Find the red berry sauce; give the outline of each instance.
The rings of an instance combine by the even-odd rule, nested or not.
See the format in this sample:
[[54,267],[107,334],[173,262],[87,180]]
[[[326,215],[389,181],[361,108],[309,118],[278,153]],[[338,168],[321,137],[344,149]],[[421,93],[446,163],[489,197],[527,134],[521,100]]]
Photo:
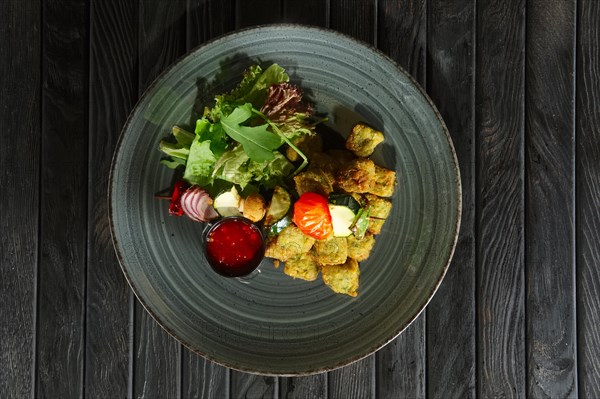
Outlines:
[[248,220],[240,217],[224,218],[211,227],[206,236],[205,241],[205,252],[208,262],[215,271],[220,274],[229,277],[238,277],[250,274],[260,263],[264,255],[264,245],[262,235],[258,227]]

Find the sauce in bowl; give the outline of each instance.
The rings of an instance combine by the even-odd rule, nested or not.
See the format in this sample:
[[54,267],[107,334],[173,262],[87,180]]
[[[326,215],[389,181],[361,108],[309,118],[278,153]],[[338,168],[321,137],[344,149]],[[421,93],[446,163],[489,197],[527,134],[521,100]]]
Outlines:
[[263,259],[265,250],[263,236],[259,228],[248,219],[241,217],[228,217],[220,220],[209,228],[205,236],[204,243],[204,247],[205,255],[211,267],[218,273],[227,277],[239,277],[248,275],[255,270]]

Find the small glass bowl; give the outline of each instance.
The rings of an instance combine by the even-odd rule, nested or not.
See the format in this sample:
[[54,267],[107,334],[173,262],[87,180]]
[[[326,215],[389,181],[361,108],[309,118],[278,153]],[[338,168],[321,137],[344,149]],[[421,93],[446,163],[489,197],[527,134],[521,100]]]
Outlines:
[[[260,227],[247,218],[240,216],[231,216],[222,218],[213,223],[209,223],[206,227],[203,233],[203,247],[205,258],[213,270],[217,273],[225,277],[235,277],[247,279],[255,277],[260,272],[258,268],[264,258],[265,250],[265,242],[264,235]],[[246,243],[253,238],[259,239],[260,243],[257,247],[252,248],[253,252],[252,256],[245,262],[239,259],[249,248]],[[224,229],[226,225],[231,225],[238,228],[239,235],[232,238],[226,236],[227,232]],[[212,240],[225,241],[219,244],[211,245]],[[244,226],[249,227],[249,229],[243,229]],[[248,232],[256,236],[251,237]]]

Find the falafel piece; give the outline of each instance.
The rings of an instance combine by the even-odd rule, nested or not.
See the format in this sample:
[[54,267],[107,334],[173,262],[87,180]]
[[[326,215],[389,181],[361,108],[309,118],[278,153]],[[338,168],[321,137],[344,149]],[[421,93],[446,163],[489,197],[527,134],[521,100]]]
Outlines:
[[361,193],[370,192],[375,182],[375,164],[370,159],[364,158],[360,158],[352,161],[345,165],[338,171],[336,181],[338,186],[344,191],[352,193],[352,192]]
[[302,233],[299,228],[292,224],[290,224],[277,235],[268,239],[266,245],[265,256],[286,262],[292,259],[296,259],[309,251],[312,247],[315,241],[316,240]]
[[242,212],[243,216],[252,221],[257,222],[263,219],[266,213],[266,204],[265,200],[261,194],[257,193],[251,193],[243,202]]
[[370,218],[368,227],[367,231],[373,234],[380,234],[383,225],[390,214],[392,209],[392,204],[390,201],[372,194],[366,194],[364,197],[367,205],[370,210]]
[[360,271],[356,260],[352,258],[348,258],[344,264],[322,266],[321,270],[323,282],[333,290],[334,292],[348,295],[354,297],[358,295],[359,277]]
[[394,193],[396,182],[396,172],[376,165],[375,166],[374,176],[375,178],[371,188],[367,190],[369,193],[377,195],[381,197],[391,197]]
[[319,268],[314,255],[311,250],[310,252],[305,253],[297,259],[291,259],[285,263],[284,270],[285,274],[294,278],[297,278],[308,281],[314,281],[318,276],[319,272]]
[[[301,151],[310,159],[314,153],[321,152],[322,150],[323,144],[321,136],[317,134],[303,134],[303,135],[293,140],[294,145]],[[293,162],[301,160],[300,156],[293,148],[289,147],[286,150],[285,155],[289,161]]]
[[372,128],[363,123],[357,123],[352,129],[352,130],[346,141],[345,147],[359,157],[367,157],[372,155],[377,145],[384,141],[384,134]]
[[353,235],[347,236],[348,257],[352,258],[360,262],[366,260],[369,256],[372,249],[375,243],[374,235],[370,234],[366,234],[362,239],[358,239]]
[[333,190],[333,184],[330,179],[324,171],[316,169],[311,169],[300,173],[293,177],[298,195],[301,195],[306,192],[314,192],[327,197]]
[[341,264],[345,262],[348,255],[348,245],[345,237],[335,237],[324,240],[317,240],[313,246],[313,250],[315,254],[316,262],[320,265],[330,265]]

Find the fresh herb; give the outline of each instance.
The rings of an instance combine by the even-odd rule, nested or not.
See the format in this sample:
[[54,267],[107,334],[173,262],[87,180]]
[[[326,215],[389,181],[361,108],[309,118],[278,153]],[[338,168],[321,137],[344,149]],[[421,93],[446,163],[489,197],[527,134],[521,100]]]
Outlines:
[[242,145],[249,158],[257,162],[274,159],[273,151],[282,145],[282,139],[267,129],[270,125],[266,124],[252,127],[241,125],[253,116],[253,109],[251,103],[249,103],[239,106],[228,116],[221,119],[221,124],[227,135]]

